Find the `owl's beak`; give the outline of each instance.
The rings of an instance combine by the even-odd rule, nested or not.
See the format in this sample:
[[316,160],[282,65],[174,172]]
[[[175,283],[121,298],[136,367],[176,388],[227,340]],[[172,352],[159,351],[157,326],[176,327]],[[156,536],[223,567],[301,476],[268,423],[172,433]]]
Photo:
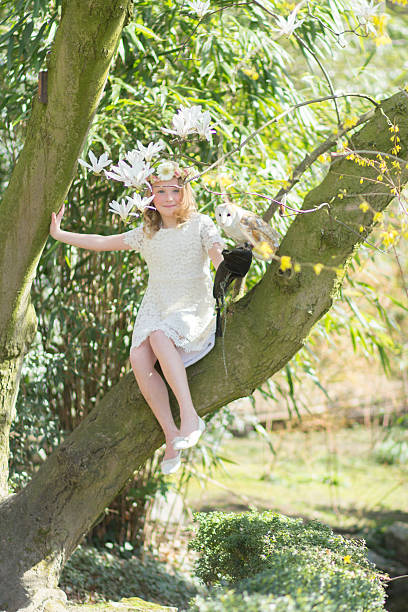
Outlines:
[[231,216],[227,217],[223,220],[223,226],[226,227],[230,227],[232,225],[233,221],[233,217]]

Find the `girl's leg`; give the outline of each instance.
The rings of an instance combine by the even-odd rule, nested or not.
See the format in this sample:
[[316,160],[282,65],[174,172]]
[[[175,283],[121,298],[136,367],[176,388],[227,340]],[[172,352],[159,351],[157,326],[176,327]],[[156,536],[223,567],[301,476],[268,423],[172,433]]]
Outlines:
[[137,383],[144,397],[152,410],[164,432],[166,440],[166,448],[164,460],[174,458],[177,454],[172,445],[171,441],[180,434],[174,422],[170,407],[168,393],[166,385],[159,373],[155,370],[154,365],[157,360],[156,356],[153,352],[148,339],[147,339],[136,348],[132,348],[130,352],[130,360]]
[[179,435],[183,437],[189,434],[198,427],[198,416],[193,405],[184,364],[172,340],[167,337],[160,329],[151,333],[149,337],[151,347],[159,362],[164,375],[175,395],[179,405],[181,422],[180,431]]

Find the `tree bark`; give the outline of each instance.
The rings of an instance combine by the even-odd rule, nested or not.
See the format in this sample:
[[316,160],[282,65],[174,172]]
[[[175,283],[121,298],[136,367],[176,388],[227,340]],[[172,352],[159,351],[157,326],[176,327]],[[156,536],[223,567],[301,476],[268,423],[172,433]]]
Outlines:
[[[223,347],[220,341],[209,355],[187,370],[193,398],[199,414],[204,415],[237,398],[245,396],[283,367],[302,346],[313,325],[328,311],[341,281],[333,268],[343,268],[355,249],[372,230],[375,212],[384,210],[393,197],[384,187],[384,195],[378,195],[378,185],[374,182],[359,183],[362,176],[375,179],[379,172],[370,166],[362,169],[352,161],[342,159],[333,163],[323,182],[306,196],[303,208],[307,210],[327,201],[330,206],[314,213],[297,216],[280,246],[279,255],[287,255],[302,266],[300,273],[280,274],[279,263],[273,262],[258,285],[228,310],[225,340],[226,375],[223,357]],[[46,600],[58,599],[57,583],[60,570],[83,536],[130,477],[163,442],[161,430],[139,392],[132,373],[128,374],[114,387],[42,466],[26,488],[0,503],[0,608],[11,612],[22,609],[42,610]],[[408,125],[408,96],[400,92],[383,103],[374,116],[352,139],[354,149],[390,152],[392,146],[385,116],[398,124],[402,148],[399,156],[407,161]],[[363,198],[372,208],[366,213],[358,207]],[[400,179],[401,186],[407,182],[408,174],[404,164]],[[328,266],[317,275],[311,265],[316,263]],[[342,199],[337,196],[340,189],[347,189],[347,196]]]
[[85,138],[104,88],[109,68],[131,5],[130,0],[66,0],[48,64],[48,102],[44,104],[34,98],[32,114],[28,123],[25,143],[13,172],[0,208],[0,466],[0,499],[7,491],[8,438],[19,383],[22,360],[36,332],[36,316],[30,301],[30,290],[40,256],[48,235],[51,213],[58,210],[68,191]]

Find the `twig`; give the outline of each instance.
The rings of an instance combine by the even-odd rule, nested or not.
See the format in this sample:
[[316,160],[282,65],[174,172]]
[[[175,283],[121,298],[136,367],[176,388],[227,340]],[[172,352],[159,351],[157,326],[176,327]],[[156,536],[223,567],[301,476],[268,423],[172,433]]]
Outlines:
[[403,288],[408,300],[408,289],[406,284],[405,279],[404,273],[399,259],[395,246],[393,245],[394,254],[399,267],[401,277],[402,281]]

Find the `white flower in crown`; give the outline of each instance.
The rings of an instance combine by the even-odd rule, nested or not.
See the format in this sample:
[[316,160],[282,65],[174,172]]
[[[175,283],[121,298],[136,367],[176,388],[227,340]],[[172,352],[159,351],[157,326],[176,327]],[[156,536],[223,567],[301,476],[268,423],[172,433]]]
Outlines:
[[105,167],[112,163],[112,160],[109,159],[108,153],[103,153],[98,159],[91,150],[90,149],[89,154],[88,153],[91,164],[89,164],[82,159],[78,159],[78,161],[82,166],[86,167],[91,170],[96,174],[100,174]]
[[180,170],[179,165],[175,162],[168,160],[160,163],[157,168],[155,172],[155,176],[157,176],[158,180],[162,181],[166,181],[170,180],[175,176],[180,176]]
[[135,161],[131,166],[123,160],[118,162],[118,166],[112,166],[110,172],[105,171],[105,176],[114,180],[123,182],[125,186],[140,189],[144,184],[148,184],[146,179],[151,174],[153,170],[149,165],[142,161]]
[[[156,207],[149,206],[154,197],[155,196],[147,197],[143,197],[139,194],[135,193],[132,197],[126,196],[128,203],[132,205],[130,211],[132,207],[136,207],[139,211],[143,212],[146,207],[154,209]],[[139,213],[130,213],[131,215],[135,216]]]
[[126,202],[123,198],[120,203],[114,200],[108,204],[110,208],[109,211],[114,214],[119,214],[122,220],[125,221],[127,218],[135,203],[131,202],[126,203]]
[[165,145],[161,141],[157,143],[151,142],[145,147],[140,141],[137,141],[138,149],[141,154],[143,159],[147,162],[151,162],[154,157],[163,149]]
[[192,10],[196,12],[197,16],[201,19],[205,14],[209,12],[210,8],[210,1],[208,0],[204,1],[198,0],[187,0],[187,3]]

